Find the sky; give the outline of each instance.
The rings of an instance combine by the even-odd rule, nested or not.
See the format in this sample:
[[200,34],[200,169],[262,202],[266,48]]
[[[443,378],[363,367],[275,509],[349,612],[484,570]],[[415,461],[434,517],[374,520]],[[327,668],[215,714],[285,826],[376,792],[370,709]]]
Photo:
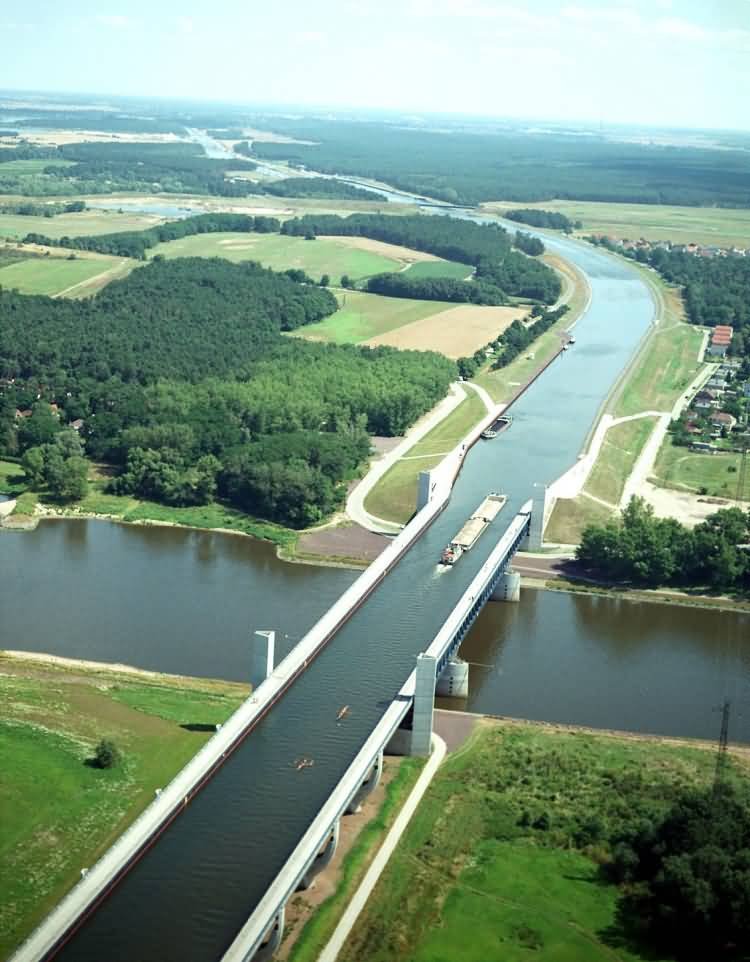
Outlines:
[[0,89],[10,89],[174,97],[254,104],[290,104],[337,108],[382,108],[408,112],[435,112],[680,127],[750,129],[750,0],[590,0],[517,2],[500,0],[213,0],[28,0],[23,4],[1,0],[0,7]]

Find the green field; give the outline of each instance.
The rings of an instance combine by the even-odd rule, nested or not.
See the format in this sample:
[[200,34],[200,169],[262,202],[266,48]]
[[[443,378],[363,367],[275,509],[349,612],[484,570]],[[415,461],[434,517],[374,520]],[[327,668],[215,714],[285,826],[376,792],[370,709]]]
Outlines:
[[330,276],[332,284],[338,284],[342,275],[347,274],[353,281],[379,273],[398,269],[401,265],[396,260],[351,247],[342,242],[319,239],[310,241],[303,238],[276,234],[213,233],[192,236],[158,245],[149,252],[151,257],[160,254],[166,257],[208,256],[224,258],[233,261],[255,260],[275,270],[294,268],[303,269],[316,280],[326,273]]
[[627,480],[643,447],[647,441],[657,421],[656,417],[646,417],[616,425],[608,430],[593,468],[584,487],[585,491],[617,507]]
[[452,303],[389,297],[354,291],[337,292],[340,307],[337,312],[321,322],[303,327],[294,332],[297,336],[336,343],[358,343],[401,327],[414,321],[420,320],[456,306]]
[[[737,493],[741,455],[734,453],[706,454],[691,452],[688,448],[674,445],[669,437],[660,449],[655,466],[654,473],[659,482],[665,486],[680,490],[706,494],[713,497],[729,498],[734,499]],[[750,481],[746,481],[745,490],[740,492],[742,500],[750,500]]]
[[465,747],[448,759],[439,770],[338,958],[342,962],[532,962],[631,962],[662,959],[662,955],[638,946],[634,933],[623,930],[617,911],[618,889],[605,883],[596,862],[606,854],[607,839],[631,818],[635,805],[663,811],[681,789],[710,784],[714,765],[713,751],[581,732],[557,732],[529,724],[483,723]]
[[[750,242],[750,210],[706,207],[691,207],[550,200],[542,202],[525,204],[504,202],[487,205],[499,214],[504,210],[521,207],[538,208],[560,212],[574,221],[580,220],[583,226],[579,234],[603,234],[624,239],[670,240],[676,243],[695,243],[709,245],[747,247]],[[524,225],[519,224],[517,228],[523,230]]]
[[[23,261],[18,261],[0,269],[0,286],[7,289],[17,289],[22,293],[33,294],[56,295],[74,286],[90,280],[116,268],[123,262],[121,258],[100,257],[94,258],[79,256],[74,260],[53,256],[29,258]],[[83,287],[80,291],[70,291],[71,295],[90,292]]]
[[[207,729],[226,720],[247,694],[247,686],[218,682],[128,675],[28,663],[0,655],[0,756],[4,760],[0,790],[0,956],[4,958],[80,876],[80,869],[91,864],[154,797],[154,790],[165,785],[210,736]],[[102,737],[112,738],[124,755],[121,766],[101,771],[85,763]]]
[[2,164],[1,169],[3,173],[14,176],[25,175],[42,175],[46,167],[51,167],[63,168],[73,165],[73,161],[47,159],[43,160],[37,159],[29,159],[25,160],[20,160],[8,161]]
[[163,222],[163,218],[146,215],[99,210],[89,210],[78,213],[62,214],[51,218],[0,213],[0,237],[15,240],[21,239],[31,232],[57,239],[65,236],[76,237],[84,235],[128,231],[142,230]]
[[406,455],[394,464],[373,488],[365,500],[366,510],[381,519],[405,524],[415,511],[418,476],[420,472],[436,466],[448,452],[452,450],[487,413],[483,402],[476,392],[469,390],[468,397],[420,441],[407,451]]
[[419,278],[449,278],[459,280],[466,280],[471,276],[474,270],[471,266],[456,262],[442,260],[438,261],[421,261],[413,263],[408,269],[405,276],[410,279]]
[[603,524],[615,514],[599,503],[585,497],[580,497],[573,499],[557,499],[544,533],[544,541],[553,544],[574,545],[579,543],[584,529],[589,524],[594,523]]
[[0,460],[0,494],[11,495],[20,494],[26,488],[24,472],[20,465],[8,461]]

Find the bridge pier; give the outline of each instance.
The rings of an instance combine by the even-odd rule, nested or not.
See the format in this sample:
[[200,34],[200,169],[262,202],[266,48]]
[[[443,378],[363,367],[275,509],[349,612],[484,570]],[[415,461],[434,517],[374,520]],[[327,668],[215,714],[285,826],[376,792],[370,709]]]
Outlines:
[[378,785],[382,774],[383,766],[383,757],[384,753],[382,748],[368,776],[362,784],[357,792],[353,797],[346,809],[344,814],[357,814],[361,809],[362,802]]
[[285,915],[285,906],[282,906],[274,918],[272,923],[266,933],[265,940],[258,948],[251,958],[246,959],[245,962],[270,962],[280,945],[283,934]]
[[298,890],[306,890],[313,886],[316,877],[323,869],[329,865],[334,855],[338,845],[340,830],[340,819],[336,819],[328,838],[322,848],[318,853],[302,878],[298,886]]
[[251,659],[250,680],[253,691],[272,673],[274,665],[275,631],[256,630],[251,651]]
[[417,656],[412,732],[410,750],[410,755],[428,757],[430,752],[433,724],[437,658],[423,653]]
[[436,695],[443,697],[452,697],[467,698],[469,693],[469,664],[456,656],[450,659],[438,678],[436,685]]
[[520,573],[510,570],[506,570],[501,577],[490,596],[490,600],[498,602],[518,602],[520,598],[520,584],[521,578]]
[[533,552],[541,550],[542,545],[547,495],[547,485],[534,485],[542,490],[541,505],[538,498],[531,502],[531,515],[529,527],[526,537],[521,542],[518,549],[523,552]]
[[416,508],[417,512],[427,505],[431,499],[437,485],[437,479],[431,471],[420,471],[418,478],[418,487]]

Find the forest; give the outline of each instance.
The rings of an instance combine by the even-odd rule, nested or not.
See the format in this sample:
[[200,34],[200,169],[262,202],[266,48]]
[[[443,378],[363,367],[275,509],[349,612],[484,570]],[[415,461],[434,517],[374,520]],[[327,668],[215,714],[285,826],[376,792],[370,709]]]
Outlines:
[[687,315],[692,323],[703,326],[730,325],[735,329],[729,352],[732,356],[747,357],[750,353],[750,257],[724,256],[703,257],[681,251],[657,247],[650,249],[622,250],[603,238],[589,238],[589,240],[656,269],[666,281],[681,287]]
[[[48,447],[68,423],[80,418],[87,456],[118,468],[111,489],[176,505],[203,504],[217,496],[255,515],[293,526],[308,525],[323,518],[341,502],[347,481],[370,451],[368,434],[397,435],[444,396],[456,371],[454,363],[437,354],[319,344],[282,336],[282,332],[330,315],[338,306],[332,294],[319,286],[300,283],[251,262],[236,265],[221,259],[190,258],[154,261],[87,300],[64,300],[0,291],[3,337],[0,349],[0,448],[3,453],[35,459],[39,472],[56,451]],[[58,418],[49,407],[52,401],[59,405]],[[17,419],[15,409],[31,412]]]
[[146,252],[158,244],[201,233],[230,232],[247,232],[270,233],[279,231],[280,222],[272,217],[225,213],[208,213],[169,222],[140,231],[118,232],[110,234],[86,235],[72,238],[65,236],[58,239],[32,232],[24,237],[23,243],[62,247],[69,249],[90,251],[142,260],[146,260]]
[[498,287],[480,280],[476,281],[464,281],[441,277],[427,278],[409,278],[407,273],[384,273],[373,276],[367,280],[365,288],[368,292],[385,296],[475,304],[480,305],[503,305],[509,303],[506,293]]
[[509,220],[535,227],[559,230],[569,234],[575,229],[579,229],[582,225],[580,221],[572,221],[562,213],[535,208],[521,208],[503,212],[502,216]]
[[376,201],[383,204],[388,202],[387,198],[373,191],[357,187],[339,180],[320,177],[293,177],[277,180],[256,183],[254,192],[276,196],[300,198],[347,199],[365,201]]
[[745,547],[750,541],[750,514],[738,508],[721,509],[691,530],[672,518],[657,518],[652,509],[642,498],[634,497],[618,518],[599,524],[590,524],[584,530],[575,556],[583,566],[613,581],[652,587],[671,585],[683,587],[698,586],[721,590],[747,590],[750,586],[750,554]]
[[255,142],[254,153],[260,159],[285,160],[327,173],[364,176],[450,203],[475,205],[485,201],[505,199],[522,203],[538,202],[557,198],[606,202],[750,207],[750,155],[747,151],[666,146],[621,142],[594,135],[573,137],[562,134],[531,134],[517,131],[467,132],[458,130],[437,132],[375,122],[330,121],[313,118],[285,118],[267,115],[255,118],[254,124],[313,144]]

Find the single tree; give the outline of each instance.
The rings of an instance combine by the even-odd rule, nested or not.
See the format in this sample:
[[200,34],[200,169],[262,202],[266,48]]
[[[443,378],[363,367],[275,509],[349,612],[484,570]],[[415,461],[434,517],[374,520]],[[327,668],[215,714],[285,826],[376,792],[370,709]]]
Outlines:
[[98,744],[95,750],[94,761],[95,767],[102,769],[107,769],[115,767],[121,762],[121,754],[115,743],[109,739],[103,738]]

